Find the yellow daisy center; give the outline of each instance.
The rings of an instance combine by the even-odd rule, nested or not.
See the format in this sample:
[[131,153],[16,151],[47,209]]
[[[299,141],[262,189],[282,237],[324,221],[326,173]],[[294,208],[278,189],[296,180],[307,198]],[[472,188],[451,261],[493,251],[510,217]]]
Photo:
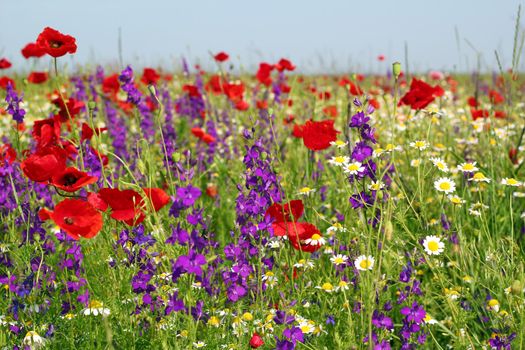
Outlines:
[[367,269],[371,266],[371,262],[367,259],[363,259],[360,263],[360,267],[363,269]]
[[442,182],[444,183],[439,184],[439,188],[442,190],[447,191],[451,189],[451,187],[450,183],[446,182]]
[[439,246],[438,242],[434,241],[429,241],[427,245],[429,250],[433,252],[435,252],[439,250]]

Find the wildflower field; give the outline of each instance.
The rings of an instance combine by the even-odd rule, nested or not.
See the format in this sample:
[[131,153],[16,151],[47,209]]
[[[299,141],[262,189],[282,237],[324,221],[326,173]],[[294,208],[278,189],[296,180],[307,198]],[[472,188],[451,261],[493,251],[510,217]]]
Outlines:
[[400,63],[377,57],[387,74],[303,75],[290,58],[260,63],[256,72],[239,73],[231,68],[227,52],[213,53],[216,69],[204,71],[200,66],[183,60],[183,71],[127,66],[68,66],[66,58],[77,51],[76,38],[47,27],[21,50],[28,66],[16,68],[7,58],[0,58],[0,349],[6,349],[345,349],[522,349],[525,345],[525,218],[524,161],[525,79],[517,71],[521,47],[518,39],[511,67],[500,67],[492,74],[454,74],[437,71],[409,74]]

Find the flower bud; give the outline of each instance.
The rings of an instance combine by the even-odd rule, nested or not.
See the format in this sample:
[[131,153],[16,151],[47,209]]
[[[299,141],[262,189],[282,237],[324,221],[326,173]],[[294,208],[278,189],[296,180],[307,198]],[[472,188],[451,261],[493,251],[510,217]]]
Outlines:
[[401,73],[401,63],[396,61],[396,62],[393,63],[393,74],[396,80],[397,80]]

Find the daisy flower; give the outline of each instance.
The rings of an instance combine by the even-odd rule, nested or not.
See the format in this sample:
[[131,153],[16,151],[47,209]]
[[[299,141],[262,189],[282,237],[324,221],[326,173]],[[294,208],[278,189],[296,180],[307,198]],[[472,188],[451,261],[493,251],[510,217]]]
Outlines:
[[476,166],[477,162],[474,162],[470,163],[463,163],[458,166],[457,167],[458,170],[464,172],[464,173],[468,173],[475,172],[479,170]]
[[363,172],[365,169],[363,165],[362,167],[362,163],[356,161],[345,165],[344,168],[344,172],[351,175],[356,175],[360,172]]
[[447,173],[445,172],[449,172],[449,170],[448,166],[444,161],[442,158],[430,158],[430,160],[433,164],[435,166],[441,171]]
[[321,289],[329,293],[333,292],[334,290],[334,286],[329,282],[325,282],[320,286],[316,286],[317,289]]
[[330,260],[333,264],[337,266],[342,265],[346,263],[348,259],[348,256],[342,254],[338,254],[331,257]]
[[359,270],[361,271],[372,270],[375,260],[372,256],[360,255],[354,262],[355,267]]
[[371,191],[379,191],[383,189],[385,185],[382,181],[378,180],[379,181],[373,181],[369,186],[368,184],[368,189]]
[[440,178],[434,182],[434,186],[437,191],[443,192],[447,194],[454,192],[456,188],[455,185],[454,181],[449,178]]
[[23,340],[23,345],[28,346],[33,350],[34,349],[38,349],[43,348],[46,344],[47,340],[34,331],[28,331]]
[[336,157],[332,157],[328,162],[329,163],[336,166],[344,166],[349,162],[350,158],[347,156],[334,156]]
[[444,244],[439,237],[431,235],[426,237],[423,242],[423,246],[426,253],[430,255],[437,255],[441,254],[444,250]]
[[412,159],[410,163],[410,166],[414,167],[418,167],[421,163],[421,159]]
[[417,140],[415,141],[410,143],[410,146],[417,149],[421,151],[427,149],[429,145],[426,141],[422,140]]
[[301,259],[296,263],[295,262],[294,267],[299,268],[304,268],[305,270],[312,269],[316,266],[315,265],[313,261],[309,259]]
[[316,246],[323,245],[327,242],[326,241],[321,235],[316,233],[317,234],[314,234],[309,238],[304,241],[304,243],[309,245]]
[[511,178],[504,178],[501,180],[501,184],[503,185],[517,187],[522,185],[522,182],[515,180],[517,179]]
[[500,308],[500,306],[499,301],[495,299],[492,299],[488,301],[487,306],[488,309],[491,310],[498,312]]
[[299,189],[298,194],[300,195],[304,195],[306,196],[310,194],[315,192],[315,189],[313,189],[309,187],[303,187]]
[[460,206],[465,203],[465,200],[464,200],[457,195],[448,195],[447,197],[453,205]]
[[331,141],[330,144],[331,145],[336,147],[340,149],[345,147],[348,143],[349,142],[345,142],[341,140],[337,140],[335,141]]
[[193,342],[194,347],[197,348],[204,348],[206,345],[207,344],[202,341],[197,341],[199,342]]
[[338,284],[335,288],[336,292],[337,291],[349,290],[348,282],[344,281],[345,280],[340,280]]
[[110,311],[108,308],[104,308],[102,302],[95,300],[91,300],[87,308],[83,309],[82,312],[85,315],[92,315],[96,316],[100,315],[104,317],[106,317],[110,315]]
[[337,232],[345,232],[348,230],[341,225],[342,224],[335,222],[337,223],[335,223],[327,229],[327,234],[330,236],[334,235]]
[[490,183],[488,182],[492,181],[484,175],[484,174],[480,172],[476,172],[473,176],[473,177],[469,179],[469,181],[482,182]]

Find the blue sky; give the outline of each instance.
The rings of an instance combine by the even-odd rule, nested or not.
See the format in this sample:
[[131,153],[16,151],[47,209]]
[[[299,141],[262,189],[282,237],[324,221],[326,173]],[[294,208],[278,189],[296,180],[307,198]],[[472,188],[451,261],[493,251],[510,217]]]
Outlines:
[[[301,0],[197,0],[177,1],[99,0],[83,1],[61,0],[3,0],[0,19],[3,29],[0,33],[0,56],[6,57],[25,70],[31,66],[21,57],[20,50],[26,43],[34,40],[46,25],[77,37],[78,51],[70,60],[76,63],[110,63],[118,60],[118,32],[121,27],[124,62],[136,65],[179,65],[181,56],[188,57],[191,63],[201,62],[205,66],[212,64],[208,53],[223,50],[230,54],[235,65],[249,69],[262,60],[275,62],[282,57],[290,58],[302,72],[325,71],[384,71],[392,61],[398,60],[404,63],[404,47],[406,41],[411,69],[425,71],[429,69],[469,70],[475,67],[476,52],[466,43],[466,39],[483,55],[483,66],[487,69],[497,69],[494,50],[498,50],[505,66],[510,66],[517,6],[525,1],[505,0],[441,0],[437,1],[411,0],[345,0]],[[378,54],[384,54],[387,59],[382,65],[375,60]],[[460,38],[458,47],[455,33],[456,27]]]

